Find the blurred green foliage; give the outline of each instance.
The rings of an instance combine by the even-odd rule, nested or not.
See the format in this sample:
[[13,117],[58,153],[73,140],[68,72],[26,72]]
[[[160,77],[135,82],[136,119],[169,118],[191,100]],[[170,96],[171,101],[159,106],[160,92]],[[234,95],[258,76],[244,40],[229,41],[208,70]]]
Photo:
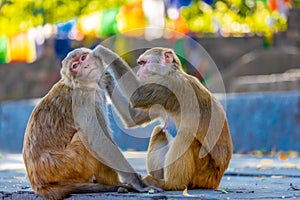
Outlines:
[[[279,11],[271,11],[268,4],[270,0],[194,0],[190,6],[181,8],[183,17],[185,18],[190,30],[197,33],[200,37],[202,33],[209,34],[214,34],[219,31],[222,36],[227,36],[231,35],[238,36],[241,34],[256,33],[254,34],[271,35],[277,31],[283,31],[287,28],[286,20]],[[103,1],[95,0],[0,0],[0,35],[10,36],[20,32],[25,31],[32,27],[49,23],[53,24],[66,21],[79,16],[97,11],[115,7],[119,7],[133,0],[107,0]],[[300,0],[290,0],[293,7],[300,7]]]
[[25,31],[32,27],[34,27],[48,23],[54,24],[59,22],[63,22],[75,17],[78,16],[91,13],[95,11],[102,10],[114,7],[118,7],[128,2],[125,0],[107,0],[103,1],[95,0],[0,0],[0,35],[6,35],[10,36],[19,32]]
[[182,14],[186,20],[190,29],[191,30],[199,35],[206,35],[218,33],[225,37],[230,36],[243,36],[246,34],[251,35],[255,34],[264,35],[269,38],[273,35],[274,32],[285,31],[287,27],[287,20],[283,13],[276,10],[271,10],[270,6],[267,0],[217,0],[210,5],[201,0],[194,0],[192,5],[183,9]]
[[292,0],[292,7],[296,7],[299,8],[300,6],[300,0]]

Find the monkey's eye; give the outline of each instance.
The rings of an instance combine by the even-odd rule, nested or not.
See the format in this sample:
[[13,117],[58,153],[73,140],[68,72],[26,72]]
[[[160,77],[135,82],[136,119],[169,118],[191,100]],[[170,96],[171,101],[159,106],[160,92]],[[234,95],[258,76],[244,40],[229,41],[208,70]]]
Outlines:
[[79,62],[73,62],[71,66],[72,69],[76,69],[79,65]]
[[148,62],[144,60],[138,60],[137,63],[138,65],[143,66]]
[[83,54],[80,58],[80,61],[84,61],[87,57],[87,54]]

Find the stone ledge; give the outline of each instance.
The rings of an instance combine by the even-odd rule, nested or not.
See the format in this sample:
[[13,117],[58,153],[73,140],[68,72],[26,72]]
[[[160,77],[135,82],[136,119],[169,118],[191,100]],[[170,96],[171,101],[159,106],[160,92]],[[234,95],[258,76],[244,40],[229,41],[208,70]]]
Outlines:
[[[279,93],[258,93],[236,94],[229,94],[225,97],[224,95],[216,95],[219,100],[226,106],[226,111],[231,132],[235,152],[247,152],[255,150],[262,150],[266,151],[277,150],[295,150],[300,151],[300,136],[299,132],[300,128],[300,92],[281,92]],[[0,151],[14,152],[17,153],[22,151],[23,139],[24,133],[28,119],[38,99],[27,100],[4,102],[0,104]],[[110,115],[111,125],[113,132],[113,137],[122,150],[134,149],[140,151],[145,151],[147,148],[153,124],[144,128],[138,128],[129,130],[125,130],[119,119],[114,120],[112,115]]]

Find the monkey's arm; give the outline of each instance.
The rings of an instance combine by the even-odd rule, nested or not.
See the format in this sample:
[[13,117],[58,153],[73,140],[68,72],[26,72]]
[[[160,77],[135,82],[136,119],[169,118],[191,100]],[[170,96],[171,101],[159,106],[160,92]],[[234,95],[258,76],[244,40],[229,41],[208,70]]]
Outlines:
[[109,133],[109,129],[106,123],[105,101],[101,101],[99,105],[97,101],[95,101],[96,97],[96,92],[90,91],[74,90],[72,98],[72,110],[75,124],[78,130],[78,134],[80,139],[89,152],[93,155],[100,161],[117,172],[125,183],[132,185],[134,189],[140,192],[145,192],[152,188],[158,191],[162,191],[160,189],[150,186],[146,185],[141,179],[130,164],[126,159],[112,139]]
[[101,84],[106,90],[118,112],[121,116],[123,120],[127,127],[132,127],[149,122],[152,120],[149,116],[147,111],[140,110],[134,109],[130,106],[129,100],[132,94],[140,85],[133,71],[123,59],[122,59],[116,54],[107,48],[99,45],[93,50],[93,55],[98,59],[104,64],[108,66],[103,74],[103,76],[101,79]]
[[131,104],[133,108],[140,109],[149,109],[154,105],[158,104],[162,106],[163,106],[163,108],[169,112],[174,112],[181,108],[176,97],[172,91],[170,89],[163,85],[155,83],[150,83],[144,85],[140,87],[136,90],[133,93],[130,99]]

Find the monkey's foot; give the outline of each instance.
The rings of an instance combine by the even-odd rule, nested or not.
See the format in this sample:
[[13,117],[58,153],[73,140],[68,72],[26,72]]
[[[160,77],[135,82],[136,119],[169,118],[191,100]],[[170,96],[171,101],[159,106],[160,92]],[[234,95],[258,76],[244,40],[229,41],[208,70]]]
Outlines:
[[160,189],[162,192],[163,190],[159,188],[163,188],[164,184],[164,180],[163,179],[159,179],[155,177],[151,176],[153,175],[148,175],[144,177],[143,178],[142,180],[147,184],[151,186],[153,186]]

